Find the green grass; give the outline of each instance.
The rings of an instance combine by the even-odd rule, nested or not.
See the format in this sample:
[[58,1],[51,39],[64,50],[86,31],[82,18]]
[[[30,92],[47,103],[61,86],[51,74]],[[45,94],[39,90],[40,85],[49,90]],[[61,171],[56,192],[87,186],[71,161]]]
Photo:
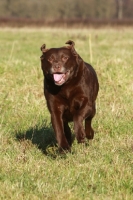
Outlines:
[[[133,196],[133,50],[133,28],[105,29],[50,29],[46,28],[30,29],[26,28],[20,29],[15,29],[5,28],[0,30],[0,123],[0,199],[5,200],[9,199],[14,200],[38,200],[42,199],[51,200],[82,200],[131,200]],[[40,58],[41,54],[40,47],[45,42],[48,48],[64,46],[65,42],[70,39],[74,40],[76,44],[75,48],[84,60],[91,63],[94,67],[98,75],[100,85],[100,89],[97,101],[97,113],[93,121],[93,126],[96,132],[94,140],[87,146],[77,144],[76,139],[72,147],[72,152],[62,157],[58,154],[54,134],[50,122],[50,117],[48,112],[43,94],[43,77],[40,65]],[[72,123],[70,128],[74,129]]]

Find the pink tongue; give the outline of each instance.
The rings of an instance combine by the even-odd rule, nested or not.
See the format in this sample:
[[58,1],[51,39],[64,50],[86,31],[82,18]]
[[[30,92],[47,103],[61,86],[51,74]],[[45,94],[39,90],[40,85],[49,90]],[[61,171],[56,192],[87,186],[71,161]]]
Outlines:
[[61,80],[64,74],[53,74],[55,82],[56,81],[57,82]]

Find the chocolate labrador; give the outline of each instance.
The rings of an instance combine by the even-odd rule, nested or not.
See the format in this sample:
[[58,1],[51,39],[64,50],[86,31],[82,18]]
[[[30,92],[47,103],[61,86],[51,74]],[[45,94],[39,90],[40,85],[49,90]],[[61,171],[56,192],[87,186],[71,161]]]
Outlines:
[[[47,49],[45,43],[41,48],[42,53],[41,60],[41,66],[43,71],[44,77],[44,93],[49,111],[50,111],[52,125],[55,132],[56,137],[60,151],[70,150],[72,144],[71,133],[68,123],[72,121],[74,122],[74,130],[78,143],[85,143],[85,137],[90,140],[94,138],[94,132],[91,126],[91,122],[96,112],[95,103],[99,88],[98,80],[96,73],[91,65],[83,61],[83,60],[78,54],[75,50],[73,41],[70,40],[66,42],[66,46],[58,48],[53,48]],[[84,129],[83,122],[85,119],[85,127]]]

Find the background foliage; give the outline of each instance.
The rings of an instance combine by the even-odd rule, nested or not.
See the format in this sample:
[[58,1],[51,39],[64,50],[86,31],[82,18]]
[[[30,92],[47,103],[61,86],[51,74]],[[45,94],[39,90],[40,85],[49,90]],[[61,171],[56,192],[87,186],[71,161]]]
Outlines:
[[14,0],[3,0],[1,1],[0,2],[0,17],[15,17],[19,18],[40,19],[53,19],[62,18],[60,19],[69,18],[82,18],[80,19],[87,18],[110,19],[114,19],[116,18],[120,19],[125,18],[133,18],[133,0],[79,0],[47,0]]

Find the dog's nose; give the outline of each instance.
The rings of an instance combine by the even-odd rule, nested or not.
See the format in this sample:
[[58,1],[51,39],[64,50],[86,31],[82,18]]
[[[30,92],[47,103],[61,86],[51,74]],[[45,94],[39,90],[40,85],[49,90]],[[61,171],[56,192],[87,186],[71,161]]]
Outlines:
[[61,69],[61,65],[58,63],[57,62],[54,66],[54,71],[60,70]]

